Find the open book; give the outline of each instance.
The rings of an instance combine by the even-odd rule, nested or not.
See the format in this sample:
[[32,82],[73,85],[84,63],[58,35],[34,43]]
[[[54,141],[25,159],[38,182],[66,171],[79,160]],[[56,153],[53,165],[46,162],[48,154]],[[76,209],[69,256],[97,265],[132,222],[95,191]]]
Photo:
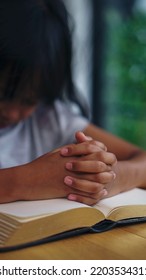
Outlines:
[[127,192],[119,194],[113,197],[104,199],[92,207],[76,202],[69,201],[66,199],[56,199],[36,201],[23,201],[1,204],[0,205],[0,251],[1,251],[28,246],[59,239],[87,232],[100,232],[108,230],[116,226],[142,222],[146,222],[146,190],[136,188]]

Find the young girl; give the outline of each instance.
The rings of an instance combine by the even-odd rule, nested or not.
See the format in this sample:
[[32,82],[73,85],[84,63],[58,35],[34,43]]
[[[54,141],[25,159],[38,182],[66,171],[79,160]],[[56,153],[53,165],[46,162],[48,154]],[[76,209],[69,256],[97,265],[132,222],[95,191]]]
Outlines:
[[[146,153],[137,147],[102,130],[92,125],[86,117],[84,107],[74,89],[71,74],[71,63],[72,55],[71,38],[67,12],[61,0],[0,0],[0,168],[0,203],[21,200],[30,200],[63,197],[91,205],[101,199],[135,187],[146,187]],[[79,104],[82,114],[73,110],[69,101]]]

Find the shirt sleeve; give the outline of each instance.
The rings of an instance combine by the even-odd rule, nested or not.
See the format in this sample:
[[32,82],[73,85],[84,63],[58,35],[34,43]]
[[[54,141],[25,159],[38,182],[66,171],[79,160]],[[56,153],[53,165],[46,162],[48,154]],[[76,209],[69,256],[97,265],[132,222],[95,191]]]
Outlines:
[[75,142],[75,132],[79,130],[83,130],[88,126],[89,122],[89,120],[82,116],[79,112],[75,112],[69,107],[67,105],[60,101],[57,101],[55,104],[55,109],[57,116],[58,122],[58,126],[60,130],[60,142],[61,146],[64,145]]

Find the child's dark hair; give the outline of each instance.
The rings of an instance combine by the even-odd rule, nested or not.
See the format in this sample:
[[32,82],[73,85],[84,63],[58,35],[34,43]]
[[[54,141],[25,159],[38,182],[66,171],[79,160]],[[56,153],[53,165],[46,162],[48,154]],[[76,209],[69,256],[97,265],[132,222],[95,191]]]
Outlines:
[[[11,100],[19,99],[25,102],[36,102],[40,100],[50,104],[57,98],[63,98],[65,87],[69,99],[76,101],[74,87],[73,87],[71,71],[72,49],[71,34],[69,26],[69,17],[62,0],[0,0],[0,75],[6,72],[6,85],[3,94],[0,93],[0,100]],[[27,96],[27,91],[23,94],[27,86],[29,89],[29,96]]]

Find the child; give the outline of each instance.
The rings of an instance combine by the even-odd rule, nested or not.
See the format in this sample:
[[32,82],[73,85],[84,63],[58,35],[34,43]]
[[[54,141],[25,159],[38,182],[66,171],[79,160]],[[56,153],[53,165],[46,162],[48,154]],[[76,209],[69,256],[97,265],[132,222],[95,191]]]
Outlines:
[[91,205],[101,199],[135,187],[146,187],[146,153],[137,147],[103,131],[91,124],[87,118],[79,113],[72,110],[69,100],[79,104],[81,111],[85,116],[85,110],[74,90],[71,75],[71,60],[72,56],[71,41],[67,12],[61,0],[0,0],[0,152],[0,203],[21,200],[30,200],[63,197]]

